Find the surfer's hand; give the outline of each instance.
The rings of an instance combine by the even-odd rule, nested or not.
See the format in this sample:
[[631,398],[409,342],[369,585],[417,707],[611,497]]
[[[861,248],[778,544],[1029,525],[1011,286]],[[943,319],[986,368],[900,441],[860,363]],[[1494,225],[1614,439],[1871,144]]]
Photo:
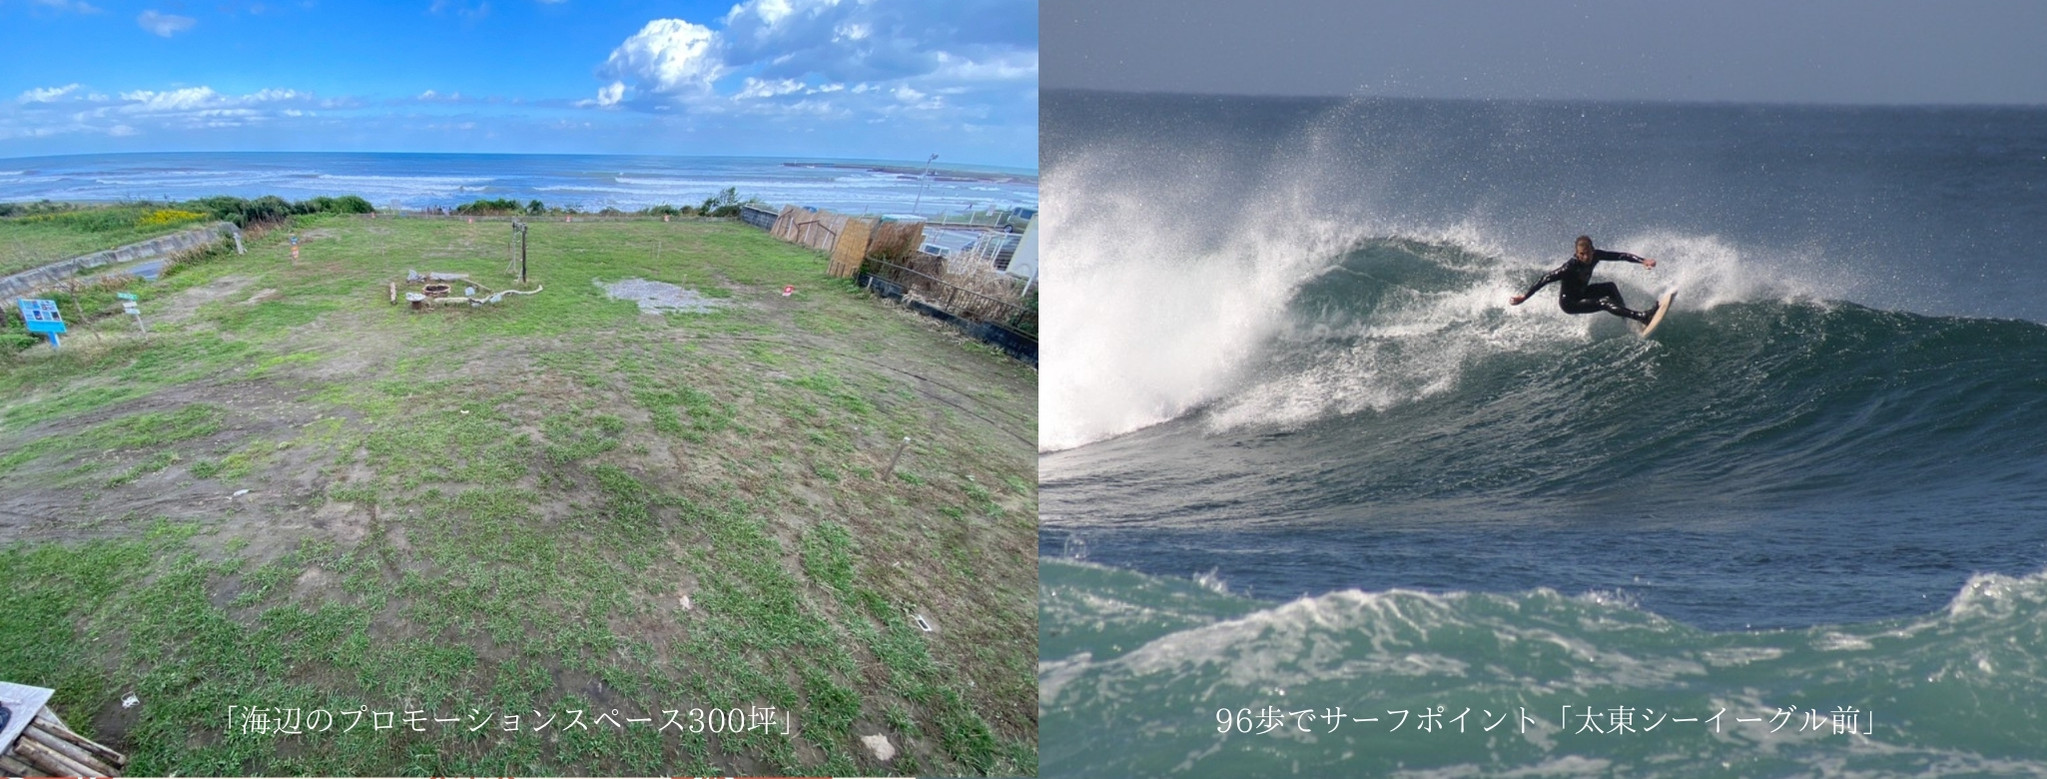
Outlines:
[[1656,259],[1648,258],[1644,258],[1642,264],[1644,267],[1653,269],[1657,263]]
[[1510,304],[1517,306],[1524,302],[1528,297],[1525,295],[1515,295],[1510,298]]

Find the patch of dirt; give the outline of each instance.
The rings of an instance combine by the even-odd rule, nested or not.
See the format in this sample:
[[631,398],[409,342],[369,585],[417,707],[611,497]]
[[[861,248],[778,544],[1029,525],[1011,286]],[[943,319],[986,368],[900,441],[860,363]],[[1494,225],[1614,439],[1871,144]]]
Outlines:
[[699,292],[668,283],[635,278],[631,278],[609,284],[593,279],[593,284],[602,288],[614,299],[635,301],[643,313],[654,314],[670,311],[697,313],[709,312],[724,305],[724,301],[706,297]]
[[[259,563],[274,559],[297,544],[299,531],[309,526],[305,502],[324,487],[311,460],[315,454],[298,447],[275,448],[275,444],[294,439],[316,414],[301,390],[261,380],[180,385],[144,397],[30,427],[12,440],[64,439],[106,421],[145,412],[172,410],[199,403],[225,408],[219,431],[203,437],[170,443],[161,449],[50,452],[8,473],[8,488],[0,491],[0,539],[63,540],[138,536],[158,518],[215,525],[229,523],[249,529],[231,535],[249,540],[244,556]],[[244,450],[258,463],[244,479],[197,478],[191,470],[200,460],[218,461]],[[111,487],[106,482],[167,448],[178,458],[163,469]],[[100,466],[83,480],[66,474],[87,461]],[[226,545],[227,536],[200,536],[193,541],[201,547]]]
[[151,306],[158,309],[151,321],[166,323],[179,322],[189,318],[198,308],[206,304],[232,298],[248,287],[255,280],[247,276],[229,275],[185,290]]

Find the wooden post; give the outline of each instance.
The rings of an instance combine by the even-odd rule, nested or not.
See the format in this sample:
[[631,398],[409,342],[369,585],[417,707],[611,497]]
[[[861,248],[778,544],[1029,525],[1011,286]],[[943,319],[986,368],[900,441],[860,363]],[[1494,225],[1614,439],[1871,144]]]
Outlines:
[[19,738],[13,748],[14,754],[27,760],[44,765],[61,775],[74,776],[95,776],[99,774],[65,757],[59,753],[28,738]]
[[66,283],[74,302],[74,307],[78,312],[80,325],[89,328],[94,335],[96,343],[102,343],[104,339],[98,334],[96,326],[91,326],[87,320],[86,313],[79,300],[77,293],[77,281],[75,277]]
[[97,776],[112,776],[116,770],[96,759],[79,746],[68,742],[56,734],[46,733],[41,729],[32,727],[23,731],[22,739],[33,740],[36,744],[59,754],[76,765],[88,769],[88,775]]
[[0,771],[9,776],[32,776],[38,773],[36,769],[7,755],[0,755]]
[[124,768],[129,760],[125,755],[78,735],[57,719],[46,706],[37,713],[34,719],[34,725],[62,738],[98,758],[101,763],[118,768]]
[[904,451],[911,442],[911,437],[905,436],[894,453],[889,464],[881,477],[885,481],[892,476],[893,471],[896,467],[900,458]]

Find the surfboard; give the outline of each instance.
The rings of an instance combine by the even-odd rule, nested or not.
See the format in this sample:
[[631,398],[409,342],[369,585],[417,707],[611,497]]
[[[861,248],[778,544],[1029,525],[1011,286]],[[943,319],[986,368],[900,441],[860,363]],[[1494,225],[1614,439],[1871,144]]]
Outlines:
[[1658,300],[1658,307],[1648,323],[1642,326],[1639,332],[1640,337],[1646,338],[1655,331],[1669,311],[1677,291],[1672,290],[1663,294]]

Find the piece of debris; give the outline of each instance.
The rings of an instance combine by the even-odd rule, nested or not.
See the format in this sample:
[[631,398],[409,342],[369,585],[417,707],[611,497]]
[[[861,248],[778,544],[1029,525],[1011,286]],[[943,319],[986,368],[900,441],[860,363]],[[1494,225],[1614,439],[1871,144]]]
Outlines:
[[892,760],[896,752],[886,735],[878,734],[862,737],[861,741],[870,751],[878,761],[886,763]]
[[238,498],[250,492],[250,489],[243,489],[233,493],[231,496],[231,499]]
[[683,595],[680,599],[680,605],[685,610],[693,610],[693,605],[691,599],[688,595]]
[[411,283],[418,283],[424,281],[443,281],[468,280],[470,275],[461,273],[431,272],[422,275],[415,270],[408,270],[407,281]]
[[924,632],[933,632],[935,628],[924,616],[913,614],[912,617],[913,622]]
[[128,694],[121,702],[123,709],[132,708],[140,703],[139,697],[133,694]]

